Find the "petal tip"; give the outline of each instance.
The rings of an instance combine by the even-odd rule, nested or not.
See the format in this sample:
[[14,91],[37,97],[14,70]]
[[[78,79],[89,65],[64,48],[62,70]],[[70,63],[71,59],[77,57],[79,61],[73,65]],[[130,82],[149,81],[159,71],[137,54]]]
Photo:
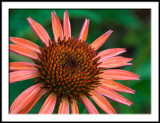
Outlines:
[[128,106],[130,106],[134,104],[132,102],[128,100],[125,104]]
[[64,13],[68,14],[68,11],[66,9]]
[[90,20],[89,18],[87,21],[87,23],[88,25],[86,26],[89,26]]
[[132,59],[134,58],[129,58],[130,61],[134,60]]
[[114,32],[114,31],[110,29],[110,31],[109,29],[110,33]]
[[26,18],[29,24],[31,24],[31,19],[33,18],[29,17],[27,18]]
[[14,40],[14,37],[9,37],[10,42],[13,38]]
[[134,89],[131,94],[135,94],[136,91]]
[[29,18],[25,18],[29,21],[31,18],[30,16],[27,17]]
[[57,12],[53,11],[53,14],[56,15],[56,13]]
[[127,51],[126,48],[120,48],[124,51]]
[[110,30],[106,32],[107,35],[111,35],[114,31],[112,30]]
[[140,76],[136,74],[135,75],[135,80],[140,80]]
[[133,90],[129,90],[128,93],[133,94],[135,94],[135,90],[131,89]]
[[134,65],[131,63],[126,63],[126,65]]
[[122,49],[121,53],[127,52],[126,48],[119,48]]

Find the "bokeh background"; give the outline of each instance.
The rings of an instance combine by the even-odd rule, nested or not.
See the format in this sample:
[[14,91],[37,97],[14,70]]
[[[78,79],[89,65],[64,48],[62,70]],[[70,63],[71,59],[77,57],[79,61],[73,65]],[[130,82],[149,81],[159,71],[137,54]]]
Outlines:
[[[108,99],[118,114],[151,114],[151,48],[151,13],[150,9],[78,9],[80,10],[67,9],[70,17],[72,34],[73,37],[78,37],[80,31],[85,19],[86,18],[90,19],[89,31],[87,41],[90,44],[97,38],[104,33],[110,29],[114,31],[104,45],[100,47],[98,51],[101,51],[110,48],[126,48],[128,52],[122,54],[122,56],[127,57],[133,57],[132,66],[126,66],[119,69],[131,71],[141,76],[139,81],[117,81],[137,91],[135,94],[119,93],[134,103],[131,107],[113,101]],[[53,9],[49,9],[45,10],[41,9],[9,9],[9,36],[14,37],[18,37],[22,38],[27,39],[41,46],[41,42],[31,29],[26,19],[29,16],[42,25],[47,30],[52,40],[53,38],[52,28],[51,21],[51,12]],[[34,79],[29,79],[31,80],[27,80],[15,83],[9,85],[9,107],[18,95],[33,84]],[[26,57],[18,55],[14,53],[10,52],[9,58],[10,62],[23,61],[29,62],[33,62],[32,60]],[[29,113],[38,113],[44,101],[44,97],[42,97],[32,109]],[[63,18],[63,14],[65,10],[59,9],[54,9],[60,20],[62,24]],[[84,105],[78,102],[79,108],[79,112],[83,114],[87,114],[88,113]],[[93,99],[92,101],[100,113],[105,113],[94,103]],[[53,113],[57,113],[58,111],[59,104],[57,104]]]

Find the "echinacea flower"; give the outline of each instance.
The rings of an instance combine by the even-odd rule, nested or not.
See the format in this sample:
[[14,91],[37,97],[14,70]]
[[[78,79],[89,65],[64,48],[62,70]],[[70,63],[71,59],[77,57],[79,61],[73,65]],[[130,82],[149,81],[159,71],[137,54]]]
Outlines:
[[52,15],[52,26],[54,37],[52,42],[48,34],[44,28],[30,17],[27,18],[28,22],[35,33],[43,43],[43,47],[40,47],[32,42],[25,39],[14,37],[10,37],[10,40],[15,44],[10,44],[10,51],[30,58],[34,61],[34,63],[24,62],[10,62],[10,83],[14,83],[20,81],[28,79],[35,78],[35,83],[30,87],[24,91],[15,99],[10,108],[10,114],[28,113],[37,102],[44,94],[48,94],[48,96],[41,108],[38,114],[51,114],[54,110],[56,102],[60,101],[59,102],[59,107],[58,114],[69,114],[69,103],[71,103],[71,114],[78,114],[79,110],[77,104],[78,101],[84,104],[87,110],[91,114],[99,114],[96,108],[90,100],[90,96],[96,104],[105,112],[109,114],[116,114],[115,110],[106,98],[107,97],[113,100],[118,102],[129,106],[133,104],[133,103],[115,91],[134,94],[135,91],[113,80],[138,80],[139,76],[131,72],[114,68],[123,66],[127,65],[131,65],[130,60],[131,62],[132,58],[126,58],[118,55],[127,51],[123,48],[114,48],[105,50],[97,53],[97,49],[103,45],[113,31],[111,30],[105,33],[94,41],[91,45],[85,42],[88,34],[89,24],[90,19],[85,19],[85,20],[78,38],[71,37],[71,27],[68,12],[66,11],[64,12],[63,25],[63,30],[59,20],[54,10],[54,12],[50,14]]

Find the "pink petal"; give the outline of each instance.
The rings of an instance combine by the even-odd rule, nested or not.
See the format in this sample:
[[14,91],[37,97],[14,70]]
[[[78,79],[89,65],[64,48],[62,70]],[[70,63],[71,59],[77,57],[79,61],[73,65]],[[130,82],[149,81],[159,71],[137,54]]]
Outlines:
[[128,58],[117,56],[115,57],[113,57],[106,59],[100,61],[102,62],[99,66],[99,67],[110,68],[120,67],[123,66],[128,65],[132,65],[127,63],[128,62],[132,60],[132,58]]
[[51,93],[46,100],[39,112],[39,114],[52,114],[53,111],[55,107],[56,102],[56,98],[57,98],[56,94]]
[[10,44],[10,51],[24,56],[34,59],[38,59],[38,55],[34,52],[30,50],[27,48],[22,47],[18,45]]
[[97,88],[95,89],[101,94],[102,94],[107,97],[113,100],[118,102],[129,106],[133,104],[133,103],[128,100],[116,92],[112,90],[107,88],[102,88],[104,87],[100,86]]
[[92,103],[86,96],[82,95],[80,97],[82,100],[86,108],[90,115],[91,114],[99,114],[99,113],[96,108]]
[[41,25],[35,21],[30,17],[27,18],[27,19],[31,27],[34,32],[39,38],[40,40],[48,46],[49,46],[49,41],[51,44],[51,40],[48,34],[45,29],[44,29],[42,25]]
[[58,40],[58,38],[59,36],[61,41],[63,38],[63,33],[61,24],[54,10],[53,14],[51,11],[52,19],[52,27],[54,36],[56,41]]
[[79,40],[84,41],[86,40],[88,34],[89,26],[89,22],[90,20],[89,19],[85,19],[85,21],[80,32],[79,39]]
[[37,93],[37,94],[34,98],[25,108],[20,111],[20,113],[21,113],[25,114],[29,112],[38,101],[46,92],[46,91],[42,89],[38,92],[40,93]]
[[36,64],[27,62],[11,62],[9,65],[9,69],[10,71],[23,70],[37,70],[36,66],[38,66]]
[[139,76],[131,72],[123,70],[117,69],[111,69],[107,70],[103,70],[103,73],[99,75],[101,77],[106,79],[121,80],[140,80],[138,79],[139,77]]
[[[14,108],[15,110],[17,105],[18,106],[20,102],[25,100],[26,98],[26,100],[30,99],[30,98],[34,93],[36,96],[36,92],[38,92],[39,91],[41,86],[43,85],[40,84],[36,84],[30,87],[24,91],[15,99],[10,108],[10,110],[11,112]],[[23,96],[26,95],[27,95],[27,97]]]
[[64,12],[63,24],[64,36],[66,37],[66,41],[70,36],[71,38],[71,27],[69,17],[67,10]]
[[91,97],[102,110],[109,114],[116,114],[116,113],[111,104],[109,103],[107,99],[100,94],[98,94],[100,93],[95,90],[93,90],[89,93],[92,95]]
[[103,88],[108,88],[116,91],[128,93],[134,94],[135,92],[135,90],[132,90],[132,89],[125,86],[119,83],[112,80],[106,79],[101,79],[101,81],[99,81],[103,84],[100,86],[103,86]]
[[73,114],[79,114],[79,112],[77,104],[75,99],[72,99],[71,108],[72,115]]
[[99,52],[100,53],[96,56],[99,57],[101,57],[100,61],[99,59],[100,62],[106,60],[104,59],[108,59],[108,58],[116,56],[122,53],[126,52],[127,51],[123,48],[111,48],[113,49],[109,49]]
[[38,53],[41,53],[40,49],[39,51],[39,46],[32,42],[28,40],[20,38],[14,37],[10,37],[10,41],[11,41],[16,44],[22,47],[24,47],[30,50],[34,51]]
[[35,85],[34,85],[30,87],[24,91],[15,99],[10,108],[10,114],[26,113],[28,113],[37,102],[46,91],[43,89],[41,89],[42,85],[41,84],[37,84]]
[[10,73],[10,83],[14,83],[20,81],[29,79],[34,78],[39,76],[39,74],[37,70],[21,70],[19,71],[15,71]]
[[91,45],[92,48],[96,48],[94,49],[96,50],[103,45],[106,40],[107,40],[113,31],[111,30],[109,30],[109,31],[105,33],[94,41]]
[[69,102],[67,98],[62,98],[62,100],[60,104],[58,114],[69,114]]

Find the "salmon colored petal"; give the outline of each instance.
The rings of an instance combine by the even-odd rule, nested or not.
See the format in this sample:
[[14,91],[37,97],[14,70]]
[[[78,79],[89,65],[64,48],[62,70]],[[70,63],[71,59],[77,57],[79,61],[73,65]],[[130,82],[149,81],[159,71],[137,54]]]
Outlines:
[[19,46],[18,45],[10,44],[10,51],[24,56],[34,59],[38,59],[38,55],[34,52],[26,48]]
[[71,38],[71,26],[68,13],[67,10],[64,12],[63,24],[64,36],[66,37],[66,41],[70,36]]
[[91,45],[92,48],[96,48],[94,49],[96,50],[103,45],[106,40],[107,40],[113,31],[111,30],[109,30],[109,31],[105,33],[94,41]]
[[135,90],[132,90],[132,89],[125,86],[119,83],[112,80],[106,79],[101,79],[100,82],[101,82],[101,86],[103,86],[103,88],[108,88],[116,91],[128,93],[135,94]]
[[93,90],[90,92],[91,96],[91,97],[102,110],[109,114],[116,114],[116,113],[112,106],[105,97],[100,94],[95,90]]
[[30,50],[34,51],[38,53],[42,53],[41,52],[39,48],[39,46],[32,42],[28,40],[20,38],[14,37],[10,37],[10,41],[11,41],[16,44],[22,47],[24,47]]
[[29,79],[34,78],[39,76],[39,74],[37,70],[21,70],[19,71],[15,71],[10,73],[10,83],[14,83],[20,81]]
[[82,95],[80,97],[82,100],[86,108],[90,115],[91,114],[99,114],[99,113],[96,108],[93,104],[86,96]]
[[77,104],[75,99],[72,99],[71,108],[72,115],[73,114],[79,114],[79,112]]
[[111,69],[107,70],[103,70],[103,73],[99,75],[101,77],[106,79],[121,80],[140,80],[138,79],[139,77],[139,76],[131,72],[123,70],[117,69]]
[[38,101],[47,91],[43,89],[41,89],[30,102],[27,106],[22,109],[19,113],[23,114],[27,114],[33,107]]
[[85,21],[80,32],[79,39],[79,40],[84,41],[86,40],[88,34],[89,26],[89,22],[90,20],[89,19],[85,19]]
[[69,102],[67,98],[62,98],[61,102],[59,107],[58,114],[69,114]]
[[23,70],[37,70],[36,66],[38,66],[36,64],[27,62],[13,62],[9,63],[9,69],[10,71]]
[[52,114],[53,111],[55,107],[56,102],[56,98],[57,98],[56,94],[51,93],[46,100],[39,112],[39,114]]
[[35,85],[34,85],[30,87],[24,91],[15,99],[10,108],[10,114],[26,113],[28,113],[40,98],[44,93],[45,93],[47,92],[43,89],[41,89],[42,85],[41,84],[37,84]]
[[119,67],[127,65],[131,65],[131,62],[130,64],[126,63],[129,62],[133,59],[132,58],[128,58],[117,56],[116,57],[112,57],[107,59],[101,60],[103,62],[98,66],[101,67],[108,68],[112,68]]
[[52,27],[54,36],[56,41],[58,40],[58,38],[59,36],[61,41],[63,38],[63,34],[62,27],[60,21],[55,12],[56,11],[52,12],[51,11],[52,19]]
[[126,52],[125,48],[113,48],[109,49],[102,51],[98,53],[97,57],[101,57],[100,61],[99,59],[100,62],[111,57],[113,57],[125,52]]
[[48,46],[49,46],[49,41],[51,44],[51,40],[48,34],[45,29],[44,29],[42,25],[41,25],[35,21],[30,17],[27,18],[27,19],[31,27],[34,32],[39,38],[40,40]]
[[[10,111],[15,110],[13,109],[17,109],[16,108],[20,103],[21,101],[25,101],[26,98],[26,100],[31,99],[29,98],[33,95],[37,95],[35,94],[41,89],[39,88],[43,85],[39,84],[36,84],[30,87],[24,91],[15,99],[10,108]],[[25,95],[28,97],[23,96]]]
[[101,94],[113,100],[118,102],[129,106],[133,104],[133,103],[122,96],[116,92],[112,90],[107,88],[102,88],[104,87],[100,86],[99,87],[94,90],[96,90]]

